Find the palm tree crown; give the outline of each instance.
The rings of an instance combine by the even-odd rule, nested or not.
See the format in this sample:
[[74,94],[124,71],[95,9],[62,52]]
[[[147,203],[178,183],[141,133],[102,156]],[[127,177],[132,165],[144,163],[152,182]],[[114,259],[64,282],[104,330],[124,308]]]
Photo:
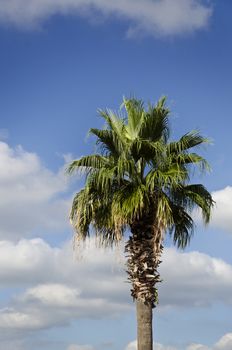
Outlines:
[[91,226],[102,243],[109,244],[115,243],[121,239],[126,228],[130,228],[142,219],[148,218],[160,228],[162,236],[167,230],[171,235],[176,246],[183,248],[189,243],[193,230],[194,224],[190,214],[195,207],[199,207],[202,211],[204,222],[208,222],[210,218],[210,212],[213,202],[210,194],[202,184],[189,184],[192,166],[197,164],[204,170],[209,166],[203,157],[191,152],[192,148],[208,141],[195,130],[186,134],[177,141],[169,142],[169,111],[165,104],[165,98],[161,98],[155,106],[149,105],[146,110],[141,101],[134,99],[124,99],[123,103],[126,113],[115,114],[110,110],[100,111],[100,115],[106,120],[106,129],[91,129],[89,133],[96,136],[99,153],[86,156],[74,161],[69,165],[68,172],[72,173],[76,170],[86,173],[86,185],[74,198],[70,217],[79,238],[84,239],[89,235]]

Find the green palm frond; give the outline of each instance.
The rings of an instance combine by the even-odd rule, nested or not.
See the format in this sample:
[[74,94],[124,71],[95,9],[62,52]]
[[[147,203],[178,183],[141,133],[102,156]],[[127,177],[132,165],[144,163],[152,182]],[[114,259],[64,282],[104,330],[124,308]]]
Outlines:
[[195,130],[191,131],[192,132],[187,133],[181,137],[178,141],[172,142],[169,144],[168,148],[168,152],[171,153],[179,153],[190,149],[194,147],[198,146],[202,144],[209,143],[209,139],[205,138],[206,137],[201,136],[199,132]]
[[170,227],[174,224],[173,217],[172,209],[170,201],[167,195],[162,191],[160,191],[158,195],[157,208],[157,212],[156,214],[158,222],[160,222],[162,226],[165,230],[169,227]]
[[194,224],[193,220],[189,214],[185,211],[183,207],[176,205],[175,206],[172,202],[171,206],[172,210],[173,224],[170,228],[169,231],[170,236],[173,238],[173,242],[178,248],[182,248],[183,249],[189,244],[191,239],[194,232]]
[[109,166],[110,162],[110,158],[109,157],[105,157],[98,154],[94,154],[92,155],[81,157],[81,158],[70,163],[67,169],[68,174],[72,174],[74,171],[85,172],[92,169],[102,169],[100,168]]
[[183,186],[179,186],[176,190],[172,192],[172,199],[176,204],[184,207],[190,212],[195,208],[200,208],[202,213],[203,219],[205,223],[209,223],[211,210],[214,204],[214,202],[211,195],[202,184],[190,184],[192,185]]
[[130,225],[133,221],[137,219],[147,210],[149,202],[148,194],[146,188],[143,184],[136,185],[132,183],[126,183],[121,189],[116,192],[113,197],[112,208],[112,212],[114,216],[120,218],[125,224]]
[[184,167],[183,169],[179,166],[177,164],[173,164],[173,165],[166,170],[166,169],[159,168],[156,170],[151,170],[146,176],[146,180],[145,178],[147,189],[152,192],[156,189],[154,188],[158,188],[162,189],[167,187],[176,188],[179,184],[184,182],[185,181],[188,174],[187,175],[186,170]]
[[128,139],[132,141],[136,139],[138,136],[142,125],[144,120],[145,114],[143,106],[143,102],[135,99],[124,99],[123,106],[124,104],[127,114],[128,118],[128,122],[126,126],[126,134]]
[[112,189],[113,185],[115,182],[115,172],[114,174],[115,169],[113,168],[102,168],[98,170],[91,173],[87,178],[86,183],[86,187],[93,188],[97,191],[98,191],[103,194],[101,195],[107,196],[110,192]]
[[155,162],[157,162],[157,160],[162,158],[162,154],[165,152],[165,148],[163,143],[158,141],[154,142],[138,138],[134,140],[133,140],[130,145],[130,150],[132,157],[136,160],[142,158],[148,163]]
[[211,209],[215,202],[214,201],[211,195],[207,190],[202,184],[193,184],[184,187],[184,195],[190,200],[194,203],[194,207],[202,208],[201,209],[202,215],[205,223],[207,224],[209,222],[211,213]]
[[165,107],[165,103],[166,99],[165,97],[161,99],[160,99],[156,105],[156,106],[149,105],[149,108],[144,117],[144,120],[142,125],[140,129],[139,138],[149,140],[154,142],[158,141],[162,138],[165,142],[168,140],[170,132],[169,123],[169,112],[168,108]]
[[112,156],[116,156],[120,154],[120,148],[122,148],[118,146],[118,142],[115,142],[115,137],[113,137],[113,132],[110,130],[102,130],[94,128],[92,128],[89,130],[89,134],[95,135],[97,138],[96,144],[100,146],[100,151],[104,154],[111,154]]
[[198,165],[203,172],[205,171],[209,171],[210,169],[210,167],[207,161],[201,156],[195,153],[180,153],[178,154],[171,154],[172,163],[173,162],[178,164],[191,165]]
[[119,152],[122,152],[125,146],[127,141],[125,137],[125,125],[124,120],[110,110],[99,110],[99,114],[106,120],[106,125],[107,129],[111,131],[111,136],[115,145],[116,145]]

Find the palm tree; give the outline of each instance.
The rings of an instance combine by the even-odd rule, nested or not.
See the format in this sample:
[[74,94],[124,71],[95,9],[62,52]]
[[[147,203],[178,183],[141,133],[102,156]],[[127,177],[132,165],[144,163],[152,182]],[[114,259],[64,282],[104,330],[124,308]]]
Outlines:
[[122,239],[126,232],[130,231],[129,238],[124,248],[127,254],[127,269],[128,277],[131,283],[131,295],[136,302],[137,310],[137,326],[138,350],[152,350],[153,346],[152,331],[152,311],[158,301],[157,284],[160,280],[159,267],[165,234],[168,232],[177,248],[185,248],[193,235],[194,223],[190,214],[194,208],[200,208],[205,223],[209,222],[211,209],[213,205],[212,197],[202,184],[189,184],[191,172],[194,166],[198,165],[204,172],[208,167],[206,160],[190,150],[195,147],[209,142],[196,131],[189,132],[176,141],[170,141],[169,110],[165,104],[165,98],[160,99],[156,105],[149,105],[145,108],[143,102],[132,98],[124,100],[119,113],[115,113],[110,110],[100,111],[100,115],[104,118],[107,126],[103,129],[91,129],[90,134],[95,135],[97,139],[98,152],[73,161],[68,168],[68,172],[72,174],[76,170],[86,173],[86,180],[84,188],[77,193],[73,201],[70,217],[78,239],[84,240],[90,235],[90,231],[95,233],[101,245],[111,245],[116,244]]

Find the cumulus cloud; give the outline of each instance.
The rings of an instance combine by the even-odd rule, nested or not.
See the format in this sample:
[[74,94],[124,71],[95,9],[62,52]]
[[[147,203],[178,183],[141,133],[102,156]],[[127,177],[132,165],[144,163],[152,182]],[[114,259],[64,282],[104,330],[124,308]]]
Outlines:
[[66,349],[69,350],[94,350],[94,348],[90,345],[78,345],[72,344]]
[[[0,277],[1,285],[11,287],[53,284],[55,294],[57,284],[71,285],[83,292],[86,297],[109,298],[117,302],[128,303],[129,299],[129,285],[125,283],[126,277],[124,270],[124,258],[122,253],[109,250],[99,249],[92,240],[83,252],[84,256],[82,260],[75,260],[71,242],[60,248],[51,246],[41,239],[24,240],[16,242],[0,241]],[[232,266],[220,259],[211,257],[205,254],[197,252],[181,253],[172,248],[167,248],[163,256],[163,262],[160,268],[161,275],[164,281],[159,285],[160,295],[160,307],[175,306],[183,306],[187,307],[212,305],[216,300],[228,304],[232,304]],[[117,254],[121,254],[121,260],[118,265]],[[46,287],[39,291],[46,294]],[[34,290],[30,290],[31,295]]]
[[48,305],[54,307],[75,307],[78,303],[78,299],[80,295],[80,291],[77,289],[69,287],[64,285],[58,284],[46,284],[44,285],[39,285],[28,290],[21,296],[20,300],[24,302],[26,301],[33,302],[39,302],[44,305]]
[[[94,240],[90,241],[83,253],[83,257],[80,261],[74,258],[71,242],[61,247],[52,247],[41,239],[24,240],[17,243],[4,241],[0,242],[0,281],[4,287],[25,287],[24,291],[14,297],[0,313],[0,329],[20,329],[26,331],[65,325],[78,318],[88,318],[117,317],[130,310],[133,305],[130,297],[129,284],[125,283],[127,278],[124,268],[124,260],[118,263],[119,252],[115,253],[114,251],[96,247]],[[161,275],[164,281],[159,287],[160,297],[160,309],[175,307],[191,307],[208,306],[218,301],[230,305],[232,301],[231,293],[232,287],[232,266],[223,261],[198,252],[181,253],[169,248],[165,252],[161,266]]]
[[193,343],[194,344],[189,344],[191,345],[187,346],[186,350],[210,350],[210,348],[201,344],[197,344]]
[[24,287],[40,285],[49,283],[56,284],[66,284],[71,285],[78,289],[79,285],[86,296],[93,295],[99,297],[112,297],[119,301],[124,301],[123,296],[128,294],[128,284],[124,283],[125,277],[123,270],[124,268],[124,261],[118,263],[119,252],[97,248],[93,239],[82,253],[82,258],[79,258],[73,251],[73,247],[71,242],[66,243],[60,248],[56,247],[52,247],[42,239],[38,238],[29,240],[23,239],[18,242],[0,241],[0,287]]
[[[216,343],[211,347],[205,346],[207,345],[193,343],[189,345],[184,349],[170,346],[166,346],[159,343],[154,343],[154,348],[158,350],[231,350],[232,348],[232,333],[227,333]],[[129,343],[125,349],[126,350],[137,350],[137,341],[132,341],[134,342]]]
[[39,283],[44,281],[48,281],[51,276],[53,276],[54,272],[58,266],[59,257],[61,258],[59,249],[51,247],[41,239],[35,239],[29,240],[23,239],[16,243],[8,241],[0,241],[0,287],[13,287],[24,286],[33,283]]
[[232,348],[232,333],[228,333],[226,334],[215,344],[214,349],[215,350],[231,350]]
[[[176,348],[169,346],[165,346],[159,343],[154,343],[154,349],[159,350],[177,350]],[[136,340],[134,341],[129,343],[125,349],[126,350],[137,350],[137,342]]]
[[219,228],[222,228],[232,233],[232,205],[231,207],[232,199],[232,186],[228,186],[223,189],[216,191],[215,190],[212,194],[213,198],[216,202],[216,204],[213,213],[212,219],[212,223],[211,224]]
[[215,344],[209,347],[202,344],[191,344],[185,349],[188,350],[231,350],[232,348],[232,333],[228,333],[224,335],[215,343]]
[[171,248],[165,251],[163,258],[163,262],[160,267],[161,275],[164,281],[159,287],[160,295],[160,306],[176,306],[181,307],[191,306],[195,307],[212,305],[214,302],[219,301],[230,304],[232,303],[231,291],[232,289],[232,266],[220,259],[211,257],[209,255],[197,252],[181,253]]
[[46,168],[36,154],[25,151],[21,146],[14,148],[10,148],[8,144],[4,142],[0,142],[0,195],[1,199],[0,206],[0,238],[9,237],[15,239],[29,235],[39,229],[55,230],[57,231],[68,227],[68,214],[71,201],[69,198],[63,196],[68,189],[67,179],[65,177],[63,167],[59,172],[55,173]]
[[29,27],[38,25],[44,20],[54,15],[58,14],[62,15],[75,14],[79,16],[93,17],[100,14],[103,18],[111,16],[117,17],[126,21],[130,26],[128,30],[128,35],[133,36],[139,33],[149,33],[155,35],[170,35],[183,34],[201,29],[207,26],[212,13],[212,7],[202,0],[143,0],[142,2],[138,0],[41,0],[0,0],[0,22],[11,24],[21,27],[29,26]]
[[87,318],[116,317],[130,309],[129,286],[125,281],[125,276],[123,272],[123,264],[118,264],[117,257],[114,252],[110,250],[96,249],[95,242],[91,242],[86,250],[82,259],[77,261],[74,257],[71,242],[60,248],[53,248],[39,238],[31,240],[22,240],[17,243],[4,241],[0,243],[0,279],[2,286],[25,287],[26,290],[12,299],[7,306],[0,311],[0,329],[7,329],[28,331],[68,324],[74,319]]
[[119,302],[114,298],[105,296],[101,297],[95,296],[93,291],[92,295],[86,296],[81,289],[66,285],[49,283],[42,285],[38,285],[27,290],[13,299],[8,307],[0,310],[0,329],[16,331],[22,330],[26,332],[33,330],[47,329],[51,327],[69,325],[74,320],[82,318],[100,319],[104,317],[114,318],[120,315],[129,309],[129,304]]
[[155,343],[155,349],[158,350],[175,350],[177,349],[171,346],[165,346],[159,343]]
[[136,340],[134,341],[129,343],[125,349],[126,350],[136,350],[137,348],[137,341]]

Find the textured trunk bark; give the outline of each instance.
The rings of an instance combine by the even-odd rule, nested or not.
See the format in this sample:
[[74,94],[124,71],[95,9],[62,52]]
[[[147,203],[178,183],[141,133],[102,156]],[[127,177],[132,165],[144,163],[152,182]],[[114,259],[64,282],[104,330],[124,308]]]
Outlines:
[[136,303],[137,315],[137,350],[152,350],[153,348],[152,324],[152,305],[150,304],[143,304],[145,303],[137,299]]
[[162,250],[162,241],[160,235],[156,238],[151,232],[150,226],[147,231],[141,231],[142,233],[133,232],[125,246],[126,253],[128,254],[127,267],[128,278],[131,282],[132,286],[131,290],[131,294],[134,300],[142,300],[145,304],[149,304],[154,308],[158,301],[158,295],[156,285],[160,280],[160,275],[158,271],[158,267],[160,263],[160,258]]
[[158,294],[156,285],[160,282],[160,275],[158,271],[158,267],[161,262],[160,258],[162,253],[163,248],[162,244],[163,238],[161,224],[155,223],[151,216],[147,216],[142,220],[135,222],[131,225],[131,235],[125,247],[128,259],[127,262],[127,268],[128,278],[131,283],[131,295],[136,302],[137,310],[137,328],[138,350],[153,350],[152,323],[152,310],[156,305],[158,301]]

